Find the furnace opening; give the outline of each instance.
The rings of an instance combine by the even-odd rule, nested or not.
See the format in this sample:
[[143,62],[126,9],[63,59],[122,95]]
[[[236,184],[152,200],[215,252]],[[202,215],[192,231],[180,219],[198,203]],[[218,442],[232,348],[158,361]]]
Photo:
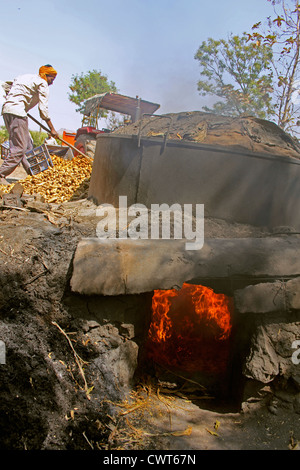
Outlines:
[[168,374],[172,373],[174,378],[179,377],[184,377],[188,380],[202,385],[209,391],[219,395],[224,395],[228,392],[232,366],[231,358],[232,354],[233,314],[233,299],[223,294],[216,293],[209,287],[184,283],[181,289],[155,290],[152,299],[152,315],[145,350],[145,356],[148,363],[152,363],[162,379]]

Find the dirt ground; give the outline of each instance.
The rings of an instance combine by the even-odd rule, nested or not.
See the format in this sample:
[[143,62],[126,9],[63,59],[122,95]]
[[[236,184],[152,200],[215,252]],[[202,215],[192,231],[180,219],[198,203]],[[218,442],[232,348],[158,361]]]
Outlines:
[[[187,392],[180,396],[162,391],[151,377],[135,386],[125,395],[118,390],[118,384],[109,383],[109,377],[100,376],[94,360],[108,351],[90,342],[87,335],[92,325],[84,319],[74,317],[64,302],[64,298],[69,289],[70,271],[76,245],[82,237],[95,236],[95,219],[92,214],[93,203],[85,199],[61,204],[46,204],[32,198],[21,208],[15,209],[0,207],[0,339],[6,344],[6,364],[0,364],[0,450],[7,450],[159,450],[163,451],[234,450],[297,450],[300,445],[300,417],[288,398],[275,400],[272,392],[267,386],[263,395],[242,404],[241,408],[233,410],[221,403],[206,402]],[[228,236],[232,229],[220,221],[210,221],[210,235]],[[256,229],[237,225],[234,230],[245,236],[256,233]],[[12,176],[12,182],[23,176],[20,167]],[[113,339],[108,336],[105,347],[111,347]]]

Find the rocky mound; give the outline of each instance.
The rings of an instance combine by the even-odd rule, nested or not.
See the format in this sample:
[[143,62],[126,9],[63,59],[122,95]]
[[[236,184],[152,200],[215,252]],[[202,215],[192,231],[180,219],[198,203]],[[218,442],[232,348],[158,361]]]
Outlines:
[[168,131],[168,139],[183,141],[192,141],[192,142],[229,147],[239,149],[249,150],[253,152],[273,154],[300,158],[300,145],[297,139],[293,138],[274,123],[249,116],[245,116],[236,118],[197,111],[193,112],[186,112],[166,114],[161,116],[144,116],[141,120],[118,129],[113,132],[115,134],[131,135],[136,135],[140,132],[143,137],[163,137]]

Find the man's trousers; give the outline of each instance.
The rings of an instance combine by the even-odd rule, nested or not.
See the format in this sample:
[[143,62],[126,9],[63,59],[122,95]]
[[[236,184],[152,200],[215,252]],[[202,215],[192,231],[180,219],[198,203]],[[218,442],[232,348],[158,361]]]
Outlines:
[[9,133],[9,148],[10,152],[0,167],[0,176],[5,177],[11,174],[17,167],[21,163],[28,174],[29,165],[25,155],[25,152],[33,149],[32,139],[31,138],[28,127],[28,117],[22,117],[11,114],[5,113],[3,117],[5,125]]

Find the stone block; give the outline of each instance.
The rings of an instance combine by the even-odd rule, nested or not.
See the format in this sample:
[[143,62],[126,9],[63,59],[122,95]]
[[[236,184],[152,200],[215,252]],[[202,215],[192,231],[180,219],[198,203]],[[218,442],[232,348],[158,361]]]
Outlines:
[[300,310],[300,277],[296,278],[291,280],[286,283],[286,289],[287,303],[290,309]]
[[278,311],[285,311],[286,306],[284,282],[277,281],[273,283],[263,283],[255,285],[250,285],[243,289],[240,289],[234,292],[235,309],[241,313],[266,313]]
[[[147,239],[112,239],[90,238],[82,239],[77,246],[73,262],[73,271],[70,284],[73,292],[88,295],[109,295],[138,294],[156,289],[163,289],[180,288],[184,282],[188,282],[201,284],[202,280],[219,279],[250,279],[246,282],[251,285],[251,279],[279,279],[283,277],[293,277],[300,276],[300,258],[294,255],[300,251],[300,238],[293,236],[287,238],[282,237],[219,239],[207,239],[200,250],[186,250],[186,240],[162,239],[157,240]],[[272,302],[280,302],[277,291],[273,295]]]
[[249,354],[245,361],[243,373],[246,377],[256,380],[263,383],[270,383],[279,373],[279,358],[276,353],[269,337],[266,332],[264,326],[257,329],[255,337],[253,338]]

